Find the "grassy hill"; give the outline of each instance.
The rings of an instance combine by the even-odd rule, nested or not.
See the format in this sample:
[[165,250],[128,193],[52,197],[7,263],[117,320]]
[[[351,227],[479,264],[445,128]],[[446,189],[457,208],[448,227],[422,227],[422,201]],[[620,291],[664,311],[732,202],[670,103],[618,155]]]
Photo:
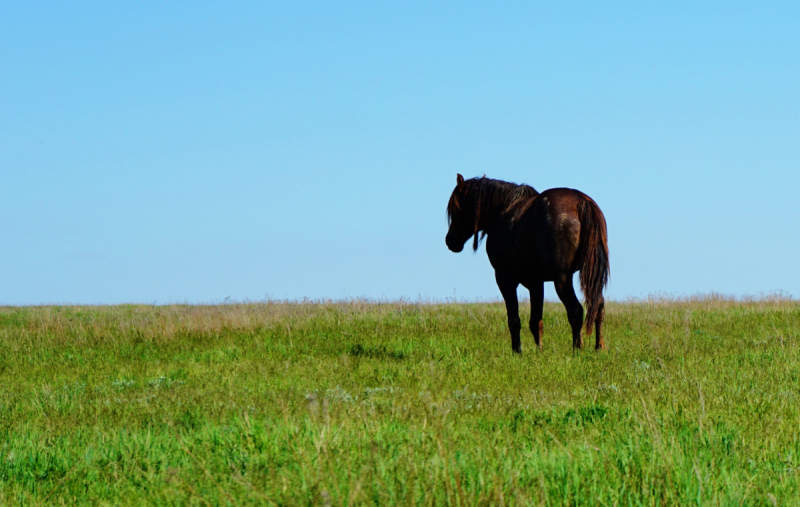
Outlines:
[[274,303],[207,306],[149,306],[0,308],[0,504],[320,505],[403,504],[446,505],[638,505],[669,504],[728,505],[800,505],[800,303],[789,300],[733,301],[712,297],[686,301],[660,300],[607,304],[606,330],[608,352],[572,351],[566,315],[561,304],[545,304],[544,352],[534,351],[530,333],[523,331],[523,356],[512,356],[503,304],[321,303]]

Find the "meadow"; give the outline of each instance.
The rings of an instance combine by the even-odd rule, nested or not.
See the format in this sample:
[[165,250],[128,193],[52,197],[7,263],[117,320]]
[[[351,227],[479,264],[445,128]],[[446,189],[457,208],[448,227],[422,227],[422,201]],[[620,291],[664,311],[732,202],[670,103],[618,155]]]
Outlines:
[[662,299],[608,303],[605,323],[607,352],[573,351],[566,315],[560,303],[545,303],[543,352],[534,350],[530,333],[523,328],[523,355],[512,355],[502,303],[329,302],[228,304],[203,306],[0,307],[0,504],[5,505],[679,505],[800,505],[800,302],[779,297],[744,301],[711,296],[684,300]]

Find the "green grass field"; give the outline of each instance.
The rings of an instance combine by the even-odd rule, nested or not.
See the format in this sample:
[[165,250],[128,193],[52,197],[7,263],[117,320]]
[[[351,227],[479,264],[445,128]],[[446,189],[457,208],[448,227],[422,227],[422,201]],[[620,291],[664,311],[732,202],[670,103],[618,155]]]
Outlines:
[[544,352],[535,352],[529,332],[524,328],[522,357],[511,355],[503,304],[324,303],[274,303],[208,306],[141,306],[0,308],[0,504],[281,505],[800,505],[800,302],[789,300],[732,301],[710,297],[684,301],[665,300],[608,304],[606,322],[607,352],[573,352],[565,313],[561,304],[546,303]]

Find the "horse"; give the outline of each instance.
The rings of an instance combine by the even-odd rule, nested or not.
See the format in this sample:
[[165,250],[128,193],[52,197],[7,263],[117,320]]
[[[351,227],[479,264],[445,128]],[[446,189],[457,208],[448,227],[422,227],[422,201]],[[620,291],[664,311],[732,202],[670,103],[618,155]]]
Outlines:
[[477,250],[480,241],[486,238],[486,252],[495,271],[496,281],[505,302],[513,353],[521,353],[520,322],[518,310],[517,287],[521,284],[529,290],[531,306],[530,329],[538,348],[542,350],[544,283],[553,281],[559,298],[566,309],[573,336],[573,350],[583,347],[581,332],[584,310],[573,289],[573,273],[580,270],[580,284],[587,306],[585,325],[587,334],[595,327],[597,351],[605,348],[602,332],[604,316],[604,298],[602,292],[609,278],[609,260],[605,217],[596,203],[590,197],[575,189],[555,188],[539,193],[533,187],[483,177],[466,180],[458,173],[457,184],[450,197],[447,207],[448,229],[445,242],[450,250],[457,253],[462,251],[467,240],[473,237],[473,250]]

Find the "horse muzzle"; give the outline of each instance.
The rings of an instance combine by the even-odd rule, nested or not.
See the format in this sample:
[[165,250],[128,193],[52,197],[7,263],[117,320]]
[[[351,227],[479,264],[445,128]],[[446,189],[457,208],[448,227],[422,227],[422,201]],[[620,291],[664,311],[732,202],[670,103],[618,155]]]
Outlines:
[[452,252],[457,253],[461,252],[463,250],[464,246],[464,242],[460,242],[460,243],[452,241],[450,237],[448,235],[446,238],[446,242],[447,246]]

